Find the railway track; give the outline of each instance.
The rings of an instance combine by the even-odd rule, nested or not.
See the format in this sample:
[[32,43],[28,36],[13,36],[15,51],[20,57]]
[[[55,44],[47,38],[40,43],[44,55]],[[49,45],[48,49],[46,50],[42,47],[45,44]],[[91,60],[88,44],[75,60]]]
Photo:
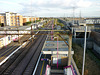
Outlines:
[[[24,35],[22,38],[19,39],[23,39],[19,42],[23,43],[23,41],[27,42],[26,46],[25,46],[20,49],[9,58],[4,64],[0,65],[0,75],[32,75],[32,74],[34,70],[39,56],[41,52],[41,50],[45,41],[47,35],[36,35],[35,38],[36,38],[33,42],[30,38],[30,40],[27,39],[31,36],[28,35],[27,34],[25,39]],[[41,31],[40,33],[39,31],[39,34],[43,34],[48,32]],[[8,48],[10,51],[11,49],[11,48],[13,45]],[[8,51],[7,50],[4,54],[8,54],[6,52],[10,52]],[[49,23],[48,25],[50,26]]]
[[[13,52],[21,45],[28,40],[31,36],[27,35],[26,36],[22,36],[20,39],[20,43],[18,42],[12,42],[8,45],[7,46],[2,48],[1,50],[0,48],[0,63]],[[36,33],[35,31],[34,33]]]
[[[44,42],[46,38],[46,35],[44,35],[38,36],[37,34],[37,39],[34,40],[32,44],[32,41],[28,42],[27,46],[26,46],[23,48],[17,51],[7,62],[0,66],[0,75],[31,75],[35,67],[35,65],[36,63],[42,48]],[[45,32],[39,32],[42,33],[47,33]]]
[[19,45],[16,43],[13,44],[8,46],[7,48],[3,49],[0,50],[0,62],[1,62],[11,53],[20,46],[21,45]]
[[[20,44],[17,42],[12,42],[12,43],[5,47],[1,49],[0,50],[0,62],[1,62],[14,51],[18,48],[21,44]],[[22,44],[24,40],[29,38],[29,36],[24,36],[24,39],[22,36],[21,41]]]
[[8,44],[10,45],[5,47],[1,49],[0,50],[0,55],[5,52],[7,51],[5,50],[10,50],[15,46],[18,44],[14,43],[12,44]]

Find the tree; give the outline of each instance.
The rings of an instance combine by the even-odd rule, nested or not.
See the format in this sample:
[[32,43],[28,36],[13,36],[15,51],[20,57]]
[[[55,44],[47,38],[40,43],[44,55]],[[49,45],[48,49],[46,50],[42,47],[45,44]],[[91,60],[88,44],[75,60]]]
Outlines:
[[0,22],[0,26],[2,26],[2,24]]
[[26,25],[33,23],[30,21],[31,22],[26,22]]

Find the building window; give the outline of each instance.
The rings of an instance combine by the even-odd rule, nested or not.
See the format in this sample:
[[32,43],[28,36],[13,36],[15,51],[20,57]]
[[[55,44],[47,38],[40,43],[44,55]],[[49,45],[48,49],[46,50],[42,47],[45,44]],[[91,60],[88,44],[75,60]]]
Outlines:
[[16,18],[19,19],[19,17]]
[[20,25],[20,23],[16,23],[19,25]]
[[9,42],[10,41],[10,37],[8,37]]
[[19,22],[19,20],[16,21]]

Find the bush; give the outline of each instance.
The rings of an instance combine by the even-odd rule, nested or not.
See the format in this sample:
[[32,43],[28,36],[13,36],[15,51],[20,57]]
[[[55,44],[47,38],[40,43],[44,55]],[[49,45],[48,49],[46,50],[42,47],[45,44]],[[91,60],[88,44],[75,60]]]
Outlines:
[[2,26],[2,24],[0,22],[0,26]]
[[[25,23],[27,25],[32,23],[32,22],[33,21],[30,21]],[[36,20],[37,23],[38,22],[40,22],[42,20]],[[34,20],[33,23],[36,23],[35,22]]]
[[33,23],[30,21],[31,22],[26,22],[26,25],[29,24]]

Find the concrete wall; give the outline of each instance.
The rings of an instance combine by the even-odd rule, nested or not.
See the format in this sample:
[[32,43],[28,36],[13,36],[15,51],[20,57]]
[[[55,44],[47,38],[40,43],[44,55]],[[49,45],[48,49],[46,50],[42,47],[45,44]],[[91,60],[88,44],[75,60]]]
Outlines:
[[87,41],[87,48],[89,49],[93,49],[93,41]]
[[72,42],[80,45],[84,44],[84,38],[74,38],[73,37]]
[[100,46],[95,43],[93,43],[93,50],[100,54]]
[[[84,38],[73,38],[73,41],[72,42],[82,46],[83,48],[84,46]],[[91,39],[87,39],[87,43],[86,41],[87,45],[87,49],[88,47],[89,49],[93,48],[93,41]]]
[[[94,40],[88,39],[87,40],[87,46],[86,44],[87,49],[92,49],[94,53],[98,56],[100,56],[100,46],[93,41]],[[77,44],[82,46],[83,48],[84,46],[84,38],[81,39],[77,38],[75,39],[73,39],[73,43],[77,43]]]

